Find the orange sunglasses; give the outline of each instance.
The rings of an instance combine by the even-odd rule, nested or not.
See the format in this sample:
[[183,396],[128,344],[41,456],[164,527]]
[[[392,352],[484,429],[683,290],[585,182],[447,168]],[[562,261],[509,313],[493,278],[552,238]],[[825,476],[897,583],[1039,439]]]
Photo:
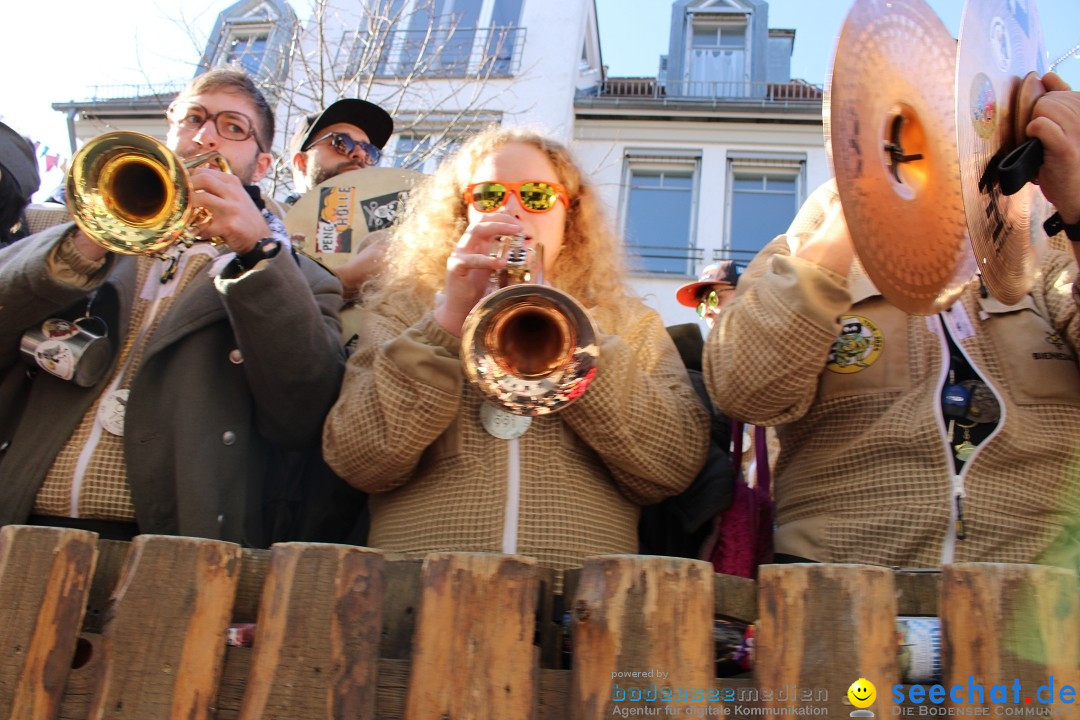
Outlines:
[[487,181],[470,184],[464,192],[464,200],[478,211],[484,213],[493,212],[506,205],[508,193],[513,192],[524,209],[530,212],[541,213],[549,211],[554,207],[557,198],[569,208],[569,203],[565,189],[561,184],[538,181],[510,182],[496,181]]

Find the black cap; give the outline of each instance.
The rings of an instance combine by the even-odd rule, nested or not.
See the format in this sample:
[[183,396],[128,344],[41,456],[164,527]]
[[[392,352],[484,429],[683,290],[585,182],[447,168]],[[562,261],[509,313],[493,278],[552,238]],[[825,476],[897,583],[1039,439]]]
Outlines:
[[300,152],[323,128],[339,123],[345,123],[353,125],[364,131],[372,144],[382,150],[393,132],[393,120],[387,112],[377,105],[361,99],[341,99],[331,104],[320,113],[312,113],[305,116],[293,137],[291,145],[291,155]]
[[30,141],[5,124],[0,122],[0,164],[5,174],[10,174],[14,179],[24,199],[28,199],[39,189],[40,179],[35,151]]

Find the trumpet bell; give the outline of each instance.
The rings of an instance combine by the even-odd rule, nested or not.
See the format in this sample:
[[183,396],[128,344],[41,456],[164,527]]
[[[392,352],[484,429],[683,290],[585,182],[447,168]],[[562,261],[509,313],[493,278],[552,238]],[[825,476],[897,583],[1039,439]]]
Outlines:
[[194,208],[191,203],[192,188],[187,168],[214,162],[222,171],[229,172],[228,163],[217,153],[209,153],[183,162],[163,144],[148,135],[124,131],[107,133],[94,138],[74,155],[66,181],[68,202],[75,222],[88,237],[112,252],[131,255],[156,254],[185,236],[185,230],[207,221],[207,213]]
[[568,295],[549,286],[530,284],[514,284],[495,291],[481,300],[469,315],[463,328],[462,343],[463,366],[468,379],[476,384],[488,402],[510,413],[527,416],[545,415],[563,409],[582,395],[595,376],[598,351],[595,325],[582,306]]

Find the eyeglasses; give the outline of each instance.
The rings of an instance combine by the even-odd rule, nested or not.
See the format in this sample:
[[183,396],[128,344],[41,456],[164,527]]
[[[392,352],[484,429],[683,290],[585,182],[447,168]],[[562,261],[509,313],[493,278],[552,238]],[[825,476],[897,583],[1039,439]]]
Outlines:
[[465,202],[472,205],[477,211],[484,213],[494,212],[506,204],[508,192],[513,192],[524,209],[529,212],[540,213],[550,211],[558,198],[569,208],[569,202],[565,188],[561,184],[538,181],[512,182],[488,181],[488,182],[473,183],[466,188],[464,195]]
[[720,294],[733,292],[735,288],[724,288],[718,291],[715,289],[709,291],[707,295],[703,295],[701,300],[697,306],[697,315],[703,319],[709,310],[715,310],[720,304]]
[[267,152],[255,131],[253,121],[243,113],[232,111],[227,111],[211,114],[203,107],[193,102],[180,105],[172,105],[167,111],[166,116],[177,128],[195,134],[209,121],[213,121],[218,135],[227,140],[240,141],[253,137],[260,151]]
[[345,133],[331,132],[307,144],[304,149],[308,149],[316,144],[328,139],[332,148],[342,156],[350,156],[357,147],[364,153],[364,165],[368,167],[377,165],[381,158],[381,149],[367,142],[355,140]]

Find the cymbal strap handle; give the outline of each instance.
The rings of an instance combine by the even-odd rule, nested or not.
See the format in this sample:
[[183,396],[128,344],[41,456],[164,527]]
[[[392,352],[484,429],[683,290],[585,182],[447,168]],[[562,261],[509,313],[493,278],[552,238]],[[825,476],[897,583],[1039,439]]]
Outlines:
[[1003,158],[998,165],[999,181],[1002,193],[1007,196],[1012,195],[1037,178],[1039,170],[1043,162],[1043,148],[1040,140],[1032,138],[1019,146]]

